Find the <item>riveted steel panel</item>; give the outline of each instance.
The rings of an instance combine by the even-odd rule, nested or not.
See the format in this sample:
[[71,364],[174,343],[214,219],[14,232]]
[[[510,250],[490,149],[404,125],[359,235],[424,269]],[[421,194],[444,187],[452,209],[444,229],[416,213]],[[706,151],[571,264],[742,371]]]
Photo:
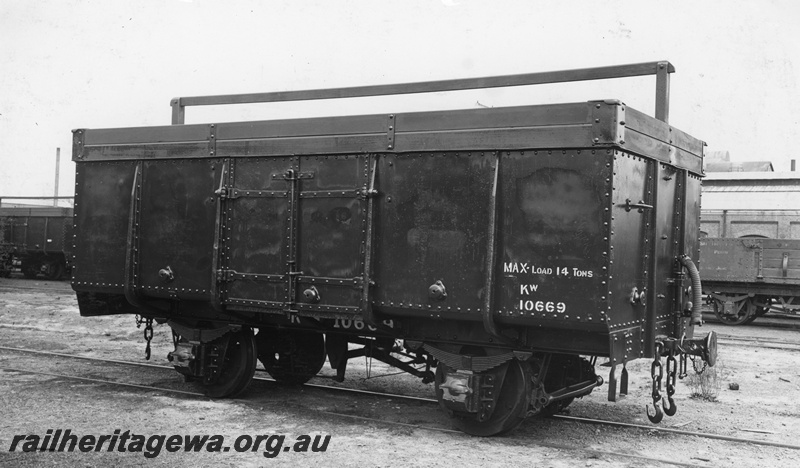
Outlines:
[[239,279],[233,279],[223,285],[225,303],[246,304],[256,301],[266,302],[273,308],[279,309],[289,301],[288,290],[287,261],[289,257],[291,220],[290,203],[290,186],[283,177],[284,173],[293,167],[293,157],[262,158],[231,160],[230,186],[243,192],[244,196],[228,200],[224,214],[223,239],[221,253],[221,268],[249,275]]
[[[143,164],[142,184],[137,231],[138,258],[136,287],[141,289],[140,294],[159,297],[172,297],[210,299],[211,289],[214,234],[218,200],[214,192],[218,186],[222,170],[221,160],[195,159],[178,161],[148,161]],[[172,277],[165,277],[161,270],[172,270]]]
[[[492,181],[494,154],[490,152],[468,153],[414,153],[398,155],[386,154],[378,161],[379,215],[377,227],[374,304],[400,314],[421,314],[433,317],[453,315],[470,320],[479,320],[486,268],[489,202]],[[440,281],[447,294],[446,298],[431,296],[428,288]]]
[[[300,158],[301,173],[313,174],[313,178],[301,179],[300,183],[298,250],[298,270],[304,273],[298,280],[294,301],[316,306],[318,310],[325,310],[326,306],[340,307],[344,306],[357,307],[361,305],[360,279],[365,270],[366,214],[366,200],[361,194],[367,183],[369,168],[367,155],[337,155]],[[319,293],[318,299],[311,299],[304,296],[303,292],[313,286]]]
[[136,161],[122,162],[90,163],[78,163],[76,172],[75,227],[77,233],[73,255],[73,287],[77,290],[97,291],[112,288],[121,292],[123,287],[127,252],[126,241],[133,180],[136,165]]
[[642,352],[641,342],[621,342],[622,337],[641,334],[652,322],[651,315],[656,305],[653,277],[653,246],[655,242],[653,223],[654,210],[659,209],[654,202],[653,186],[654,180],[653,166],[655,162],[629,153],[614,151],[610,217],[610,257],[607,267],[609,272],[607,293],[609,298],[606,312],[609,330],[615,336],[610,339],[617,340],[612,347],[615,351],[611,357],[613,365],[640,357]]
[[[361,305],[360,279],[363,274],[366,224],[365,211],[366,204],[362,192],[366,186],[369,158],[365,155],[325,155],[306,157],[278,157],[235,160],[233,176],[234,197],[228,202],[223,269],[235,272],[225,286],[225,303],[236,305],[255,305],[280,310],[305,310],[317,313],[356,313]],[[304,294],[313,288],[314,294]]]
[[608,242],[608,208],[610,201],[611,153],[605,150],[550,150],[502,153],[502,213],[501,244],[502,261],[498,268],[498,287],[501,291],[498,307],[503,318],[521,323],[560,328],[605,329],[605,307],[609,303],[606,266],[609,257]]

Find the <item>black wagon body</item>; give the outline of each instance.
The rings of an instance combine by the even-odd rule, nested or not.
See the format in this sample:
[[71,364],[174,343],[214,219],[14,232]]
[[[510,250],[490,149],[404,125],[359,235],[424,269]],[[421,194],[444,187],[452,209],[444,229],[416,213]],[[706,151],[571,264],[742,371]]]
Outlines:
[[41,274],[48,279],[59,279],[69,272],[69,260],[73,237],[73,210],[69,208],[39,206],[41,207],[0,207],[0,275],[7,276],[18,267],[27,278],[34,278]]
[[[616,368],[634,359],[697,354],[713,361],[713,337],[693,338],[693,322],[699,321],[699,282],[693,262],[697,260],[703,143],[666,123],[669,62],[504,77],[357,88],[174,99],[173,126],[74,130],[73,160],[77,163],[73,283],[83,316],[129,313],[169,323],[176,335],[176,349],[170,356],[179,371],[205,385],[211,395],[224,396],[241,392],[253,372],[256,356],[278,381],[305,382],[319,371],[326,357],[343,379],[347,358],[362,354],[383,360],[437,384],[438,399],[464,431],[483,436],[511,430],[529,411],[554,412],[602,383],[589,356],[608,358],[611,366],[609,397],[617,395]],[[391,94],[644,75],[657,75],[657,120],[614,100],[500,108],[187,125],[182,123],[185,106]],[[694,280],[697,297],[687,295]]]

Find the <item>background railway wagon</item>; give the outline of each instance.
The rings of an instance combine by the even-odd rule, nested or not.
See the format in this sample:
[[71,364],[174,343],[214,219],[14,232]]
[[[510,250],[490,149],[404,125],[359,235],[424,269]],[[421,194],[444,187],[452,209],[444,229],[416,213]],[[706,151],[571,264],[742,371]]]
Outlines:
[[717,316],[723,323],[735,325],[748,323],[768,312],[787,314],[800,314],[800,281],[798,267],[800,260],[800,174],[793,172],[764,172],[708,172],[703,183],[701,222],[700,268],[704,291]]
[[73,208],[36,206],[23,207],[15,206],[13,207],[0,207],[0,275],[8,276],[18,267],[26,278],[34,278],[40,275],[48,279],[60,279],[69,274],[69,249],[72,244]]

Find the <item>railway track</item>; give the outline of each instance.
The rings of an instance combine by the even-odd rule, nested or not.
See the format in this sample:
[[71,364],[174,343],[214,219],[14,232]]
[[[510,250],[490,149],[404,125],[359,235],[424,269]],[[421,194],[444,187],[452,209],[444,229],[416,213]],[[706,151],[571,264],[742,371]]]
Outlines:
[[[740,443],[789,449],[800,451],[800,445],[699,432],[671,428],[562,415],[556,415],[552,417],[560,421],[663,433]],[[206,394],[164,387],[158,387],[93,378],[2,366],[1,371],[38,375],[146,390],[173,393],[207,399]],[[53,357],[59,357],[118,365],[174,371],[171,366],[91,357],[46,351],[0,346],[1,351]],[[305,387],[319,389],[325,391],[355,394],[374,397],[389,398],[394,400],[439,405],[435,399],[364,390],[326,385],[306,383]],[[323,410],[314,410],[314,412],[349,419],[356,419],[384,425],[392,425],[440,432],[460,434],[462,432],[451,429],[398,422]],[[582,447],[573,447],[557,444],[536,443],[538,445],[551,448],[576,449],[592,453],[613,456],[619,456],[666,463],[681,466],[696,466],[669,460],[589,449]],[[253,380],[275,383],[274,379],[256,376]]]
[[46,287],[33,285],[19,285],[14,282],[4,281],[0,281],[0,291],[38,291],[64,293],[73,293],[69,283],[65,282],[52,281],[50,286]]
[[800,351],[800,343],[786,340],[768,339],[764,339],[759,337],[735,336],[719,334],[718,343],[726,345],[732,345],[749,346],[754,344],[761,348],[796,351]]
[[[578,451],[596,456],[603,456],[617,458],[625,460],[637,460],[645,462],[656,462],[675,466],[688,467],[701,467],[705,465],[685,463],[665,459],[634,454],[592,449],[575,445],[548,443],[539,441],[530,443],[535,446],[570,451]],[[0,367],[0,371],[21,373],[109,385],[145,390],[180,394],[202,398],[207,398],[204,394],[197,392],[189,392],[166,388],[133,384],[90,378],[4,367]],[[316,409],[307,411],[347,420],[363,422],[386,426],[390,426],[458,435],[464,435],[461,431],[444,428],[405,423],[397,421],[389,421],[369,417]],[[304,384],[307,386],[340,391],[344,390],[364,394],[375,393],[351,389],[310,384]],[[382,397],[405,398],[399,395],[385,394],[378,394]]]
[[[749,327],[762,328],[789,329],[790,330],[800,330],[800,317],[788,315],[768,314],[768,315],[760,317],[748,324],[744,325],[736,325],[731,327],[736,328],[745,328]],[[703,317],[703,321],[712,324],[722,324],[713,313],[704,312]]]

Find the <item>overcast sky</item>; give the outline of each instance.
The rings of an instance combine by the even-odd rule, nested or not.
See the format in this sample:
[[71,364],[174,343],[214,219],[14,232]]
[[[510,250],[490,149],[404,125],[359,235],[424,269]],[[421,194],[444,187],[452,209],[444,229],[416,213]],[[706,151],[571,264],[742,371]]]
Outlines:
[[[800,2],[793,0],[691,0],[495,1],[461,0],[349,1],[163,0],[0,0],[0,195],[53,195],[56,148],[61,147],[60,195],[73,195],[74,175],[71,150],[71,129],[169,125],[172,97],[335,87],[524,73],[667,60],[678,70],[672,75],[670,123],[708,143],[707,151],[728,150],[735,161],[770,160],[778,171],[788,170],[800,132],[800,98],[798,72],[800,65]],[[339,102],[286,103],[187,109],[187,123],[297,117],[343,113],[384,112],[582,101],[615,98],[652,115],[656,80],[648,77],[574,85],[559,85],[386,98],[369,98]]]

